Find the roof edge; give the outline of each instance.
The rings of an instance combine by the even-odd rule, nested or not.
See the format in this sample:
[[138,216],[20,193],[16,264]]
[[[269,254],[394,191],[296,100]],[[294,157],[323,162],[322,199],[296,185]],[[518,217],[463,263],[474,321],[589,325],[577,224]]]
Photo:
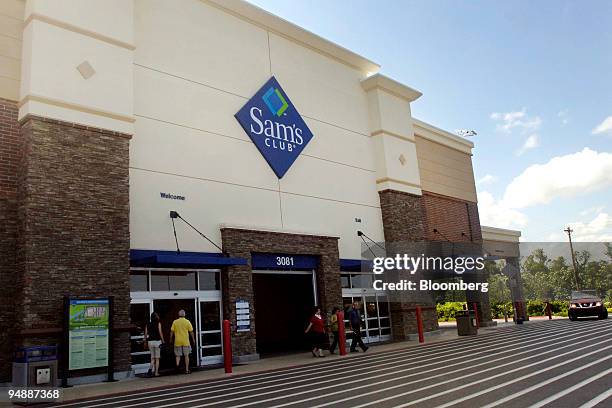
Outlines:
[[285,37],[318,51],[328,56],[365,72],[372,73],[378,72],[380,65],[360,55],[288,21],[244,0],[200,0],[227,12],[264,28],[267,30]]
[[[413,117],[412,119],[415,130],[415,135],[417,134],[422,137],[466,153],[471,154],[471,150],[475,147],[473,142],[432,125]],[[419,127],[423,131],[419,132]]]
[[490,233],[515,237],[520,237],[521,235],[521,231],[517,230],[505,229],[496,227],[486,226],[481,226],[481,231],[484,233]]
[[410,102],[412,102],[422,96],[421,92],[399,82],[380,73],[377,73],[362,80],[361,83],[362,88],[366,91],[376,88],[380,88]]

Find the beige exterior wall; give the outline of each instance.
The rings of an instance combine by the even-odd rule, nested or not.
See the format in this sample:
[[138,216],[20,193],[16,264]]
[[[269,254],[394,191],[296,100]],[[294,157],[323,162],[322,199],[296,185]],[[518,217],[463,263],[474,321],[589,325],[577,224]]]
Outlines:
[[520,253],[519,241],[521,235],[520,231],[504,229],[486,226],[482,226],[483,247],[484,253],[490,256],[506,258],[519,257]]
[[19,101],[19,90],[21,74],[22,35],[22,27],[24,18],[25,0],[4,0],[0,2],[0,98],[9,99],[15,101]]
[[370,123],[370,135],[372,139],[376,168],[376,180],[378,192],[389,189],[421,195],[421,186],[412,120],[410,103],[420,97],[421,93],[381,75],[376,74],[361,81],[362,88],[367,92]]
[[[133,13],[132,2],[119,0],[59,0],[55,1],[27,0],[25,10],[25,21],[23,25],[23,39],[19,118],[32,114],[133,134]],[[76,68],[84,62],[89,63],[95,72],[90,78],[84,78]]]
[[[412,118],[410,105],[421,93],[376,73],[379,67],[370,61],[245,2],[213,0],[103,0],[7,0],[0,4],[1,34],[12,39],[0,44],[0,90],[20,102],[20,118],[32,114],[132,134],[130,157],[131,248],[138,249],[173,249],[175,244],[168,212],[176,209],[216,242],[221,240],[219,228],[223,225],[340,237],[340,257],[359,259],[361,242],[355,231],[362,230],[376,241],[384,239],[378,191],[392,189],[420,195],[422,189],[472,201],[476,200],[470,156],[472,144]],[[280,181],[233,116],[273,74],[277,79],[315,136]],[[182,250],[215,251],[216,249],[179,223],[178,227]],[[85,79],[76,68],[85,61],[94,68],[94,75]],[[185,201],[162,199],[159,193],[172,193],[187,197]],[[13,68],[2,60],[12,56]]]
[[473,146],[470,142],[419,121],[415,121],[415,134],[416,146],[422,189],[431,192],[472,202],[477,202],[476,191],[471,156],[471,150]]
[[[221,241],[219,226],[231,225],[261,229],[340,236],[340,255],[345,258],[360,258],[360,242],[355,232],[360,228],[375,239],[383,240],[382,224],[368,111],[368,99],[359,82],[367,76],[366,70],[342,61],[286,35],[236,15],[207,2],[184,0],[177,4],[159,0],[135,1],[134,101],[135,133],[131,146],[131,230],[132,248],[173,249],[175,244],[168,212],[176,209],[217,243]],[[279,180],[233,116],[271,76],[275,76],[315,136],[284,177]],[[179,239],[184,250],[204,251],[216,249],[179,224]],[[171,201],[160,198],[160,191],[184,195],[186,201]]]

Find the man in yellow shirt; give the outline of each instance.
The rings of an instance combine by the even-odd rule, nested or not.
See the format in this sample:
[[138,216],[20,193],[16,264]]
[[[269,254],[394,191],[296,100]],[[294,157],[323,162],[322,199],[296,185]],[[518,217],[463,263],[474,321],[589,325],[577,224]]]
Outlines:
[[185,317],[185,311],[181,309],[178,314],[179,318],[173,321],[171,328],[171,333],[170,342],[174,342],[174,351],[176,359],[176,368],[178,369],[180,364],[181,356],[185,356],[185,368],[187,374],[191,373],[189,366],[189,355],[192,351],[189,337],[195,345],[195,338],[192,324]]

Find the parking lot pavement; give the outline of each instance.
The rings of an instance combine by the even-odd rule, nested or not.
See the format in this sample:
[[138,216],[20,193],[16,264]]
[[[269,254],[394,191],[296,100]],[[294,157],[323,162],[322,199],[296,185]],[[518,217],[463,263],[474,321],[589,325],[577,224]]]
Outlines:
[[312,364],[149,391],[134,391],[127,395],[111,396],[59,405],[63,407],[109,408],[114,407],[258,407],[300,407],[307,408],[330,407],[515,407],[612,407],[612,320],[591,320],[585,321],[551,320],[520,326],[505,327],[472,337],[459,338],[420,346],[393,350]]

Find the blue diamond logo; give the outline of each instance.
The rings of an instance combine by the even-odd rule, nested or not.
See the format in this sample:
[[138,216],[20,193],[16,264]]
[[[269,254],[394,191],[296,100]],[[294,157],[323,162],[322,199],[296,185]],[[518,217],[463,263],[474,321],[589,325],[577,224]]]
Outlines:
[[251,139],[279,179],[282,178],[312,138],[312,133],[276,79],[272,76],[243,107],[234,115],[244,130]]

